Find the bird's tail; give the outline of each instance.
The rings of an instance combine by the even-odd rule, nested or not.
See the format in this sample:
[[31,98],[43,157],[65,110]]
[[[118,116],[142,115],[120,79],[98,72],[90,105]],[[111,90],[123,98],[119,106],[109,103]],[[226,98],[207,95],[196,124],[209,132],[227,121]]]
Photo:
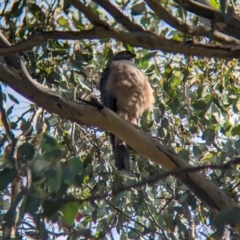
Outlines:
[[117,137],[112,135],[111,138],[112,145],[113,147],[113,151],[115,162],[115,166],[116,166],[118,170],[130,170],[130,152],[128,147],[126,144],[126,143],[119,139]]

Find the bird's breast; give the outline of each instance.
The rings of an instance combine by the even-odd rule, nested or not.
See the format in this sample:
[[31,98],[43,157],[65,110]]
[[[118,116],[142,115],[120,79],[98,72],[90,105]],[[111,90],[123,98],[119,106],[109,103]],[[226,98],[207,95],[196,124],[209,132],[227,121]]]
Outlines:
[[127,121],[130,118],[139,118],[146,109],[149,109],[154,102],[154,99],[151,87],[146,77],[143,73],[136,65],[132,64],[128,64],[123,61],[116,61],[111,64],[109,74],[106,85],[106,90],[113,95],[117,102],[117,107],[119,115],[122,115]]

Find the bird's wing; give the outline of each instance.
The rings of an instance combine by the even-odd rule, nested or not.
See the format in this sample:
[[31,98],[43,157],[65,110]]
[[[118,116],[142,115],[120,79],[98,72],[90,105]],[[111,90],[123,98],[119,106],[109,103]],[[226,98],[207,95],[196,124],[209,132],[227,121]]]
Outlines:
[[108,80],[110,73],[111,69],[109,64],[104,70],[101,76],[100,82],[100,86],[101,98],[103,105],[115,112],[117,110],[116,107],[117,107],[116,103],[116,99],[110,92],[106,91],[106,84]]
[[[129,150],[125,143],[112,134],[108,134],[110,135],[110,139],[113,149],[114,157],[116,166],[119,170],[126,169],[128,170],[130,168],[129,163]],[[101,93],[101,98],[103,105],[115,112],[117,111],[117,99],[108,91],[106,91],[106,84],[109,79],[110,74],[111,70],[111,65],[108,65],[104,70],[101,76],[99,89]]]

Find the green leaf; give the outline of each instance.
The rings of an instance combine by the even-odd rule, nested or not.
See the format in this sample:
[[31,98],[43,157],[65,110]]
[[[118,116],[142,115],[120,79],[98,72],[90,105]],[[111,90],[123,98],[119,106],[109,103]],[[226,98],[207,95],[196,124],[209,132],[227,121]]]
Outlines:
[[161,122],[161,127],[167,129],[165,130],[169,130],[169,124],[167,118],[163,118]]
[[46,119],[50,126],[51,127],[57,125],[58,121],[57,117],[53,115],[50,116],[46,118]]
[[79,204],[76,200],[76,202],[68,202],[62,205],[61,210],[61,211],[63,215],[63,219],[64,223],[68,225],[72,225],[77,215],[79,206]]
[[158,134],[160,138],[164,138],[167,134],[167,130],[164,128],[160,126],[157,131],[158,131]]
[[41,201],[40,199],[43,198],[42,190],[39,188],[33,187],[33,186],[28,190],[32,193],[26,196],[25,211],[25,213],[29,213],[31,216],[35,216],[38,209],[40,205]]
[[73,180],[74,180],[74,176],[72,174],[71,170],[67,167],[63,167],[63,171],[62,169],[63,175],[63,179],[64,183],[66,183],[68,185],[72,184]]
[[213,142],[215,139],[215,135],[216,137],[215,131],[213,129],[209,129],[209,128],[205,130],[204,130],[202,138],[204,140],[208,140],[209,142]]
[[240,208],[238,207],[231,207],[221,210],[217,216],[214,221],[214,225],[216,226],[217,230],[217,234],[220,238],[223,234],[224,230],[224,226],[228,224],[230,225],[234,225],[235,223],[240,222]]
[[214,0],[209,0],[209,2],[213,8],[218,9],[216,10],[220,9],[220,5],[219,5],[218,1]]
[[121,213],[118,215],[118,220],[116,228],[118,233],[119,235],[121,230],[122,230],[123,226],[123,225],[126,221],[126,216],[123,212],[119,212]]
[[146,9],[145,3],[143,2],[139,3],[138,3],[132,6],[131,9],[131,14],[134,15],[138,15],[145,11]]
[[81,173],[81,174],[76,176],[74,180],[75,180],[75,184],[79,187],[83,186],[81,185],[87,182],[89,178],[89,174],[87,170],[85,168]]
[[59,158],[60,158],[62,153],[61,150],[57,149],[53,150],[48,152],[46,152],[43,154],[43,158],[48,161],[57,162],[58,162]]
[[178,153],[185,161],[189,161],[190,159],[190,154],[188,150],[182,149],[184,150],[182,150]]
[[195,108],[197,110],[202,110],[206,109],[207,105],[204,101],[200,100],[197,100],[199,101],[195,101],[192,105],[194,109]]
[[236,125],[235,127],[233,127],[231,132],[232,134],[232,136],[240,136],[240,124]]
[[61,204],[61,201],[57,201],[45,200],[43,203],[43,215],[48,218],[49,218],[55,214],[56,212],[60,210],[62,202]]
[[138,59],[137,58],[136,63],[140,69],[147,69],[149,65],[149,61],[145,59]]
[[28,162],[28,166],[31,168],[32,172],[33,182],[36,182],[41,183],[46,180],[45,173],[49,168],[51,166],[51,162],[44,159],[42,155],[41,155],[37,152],[36,152],[33,158],[33,160]]
[[25,5],[23,5],[21,0],[15,2],[14,3],[11,8],[11,10],[6,14],[8,14],[10,18],[14,18],[18,16],[22,13],[23,7]]
[[193,146],[193,151],[194,157],[198,158],[199,157],[202,155],[202,151],[199,147],[195,146]]
[[51,168],[45,172],[45,175],[49,183],[50,191],[50,193],[57,192],[60,188],[62,184],[62,170],[59,165],[60,164],[55,164],[53,168]]
[[163,116],[162,111],[161,111],[158,109],[153,109],[154,119],[156,123],[159,123],[161,119]]
[[176,76],[172,76],[170,82],[171,89],[172,88],[174,88],[180,84],[182,80],[178,77]]
[[8,93],[8,97],[14,102],[17,104],[19,104],[19,102],[13,95]]
[[34,156],[35,150],[33,146],[32,144],[31,146],[31,144],[27,142],[24,142],[18,147],[17,152],[18,159],[26,161],[31,160],[32,160],[33,156]]
[[46,134],[44,134],[43,137],[43,139],[41,143],[41,147],[43,152],[49,152],[57,149],[60,150],[61,150],[61,145],[57,140],[50,136]]
[[134,52],[134,47],[132,45],[128,44],[124,44],[124,46],[126,49],[126,50]]
[[7,116],[9,116],[11,114],[14,107],[14,105],[9,108],[8,109],[6,112]]
[[60,25],[60,26],[65,27],[69,27],[68,20],[66,19],[62,16],[58,18],[57,21]]
[[180,194],[179,193],[178,200],[181,204],[182,203],[186,202],[187,198],[188,200],[189,194],[187,191],[186,193]]
[[169,77],[171,75],[173,70],[171,66],[169,65],[168,64],[165,68],[165,75],[166,73]]
[[240,155],[240,139],[239,139],[235,142],[234,146],[238,154]]
[[11,168],[6,168],[1,171],[0,172],[0,180],[1,178],[0,185],[0,191],[2,191],[7,188],[8,184],[12,182],[17,176],[18,175],[18,171],[14,168],[10,169]]
[[144,59],[149,60],[153,57],[155,57],[158,52],[157,51],[153,51],[155,52],[151,52],[146,54],[141,58]]
[[78,175],[81,171],[83,168],[83,164],[80,159],[79,157],[74,157],[76,158],[72,158],[68,160],[68,166],[71,171],[71,172],[73,176],[74,177]]
[[1,95],[2,93],[2,98],[5,103],[6,101],[6,94],[2,92]]

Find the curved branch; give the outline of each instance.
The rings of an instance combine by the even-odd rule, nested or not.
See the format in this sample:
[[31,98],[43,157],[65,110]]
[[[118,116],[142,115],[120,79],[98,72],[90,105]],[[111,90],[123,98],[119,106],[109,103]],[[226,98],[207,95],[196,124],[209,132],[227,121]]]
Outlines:
[[[160,165],[166,170],[172,171],[178,169],[187,168],[191,166],[187,162],[152,138],[118,116],[113,112],[107,108],[99,109],[95,107],[70,101],[65,99],[58,94],[41,85],[32,79],[21,60],[17,55],[10,55],[8,58],[8,64],[4,64],[0,63],[0,81],[2,81],[31,101],[44,108],[49,112],[54,113],[63,118],[85,125],[98,127],[113,133],[118,137],[123,140],[133,149],[140,154],[145,156]],[[210,206],[218,210],[231,206],[236,206],[233,200],[227,196],[224,192],[217,188],[214,184],[207,180],[199,173],[193,172],[183,173],[177,177],[186,185],[204,202]],[[6,46],[6,41],[3,36],[0,35],[0,46]],[[16,63],[16,58],[18,59]]]
[[144,29],[139,25],[135,23],[134,23],[117,8],[109,1],[103,0],[92,0],[101,6],[103,8],[115,19],[120,23],[127,29],[130,31],[144,31]]
[[229,43],[240,44],[240,40],[224,34],[209,27],[205,26],[191,26],[180,20],[179,20],[170,13],[156,0],[145,0],[145,1],[152,11],[156,13],[158,17],[164,21],[172,27],[186,34],[189,34],[193,36],[204,36],[215,40],[220,42]]
[[176,2],[181,6],[188,11],[193,13],[199,16],[204,17],[210,20],[215,21],[224,22],[224,18],[222,15],[221,11],[217,10],[210,6],[196,2],[197,1],[187,0],[173,0]]
[[132,46],[145,48],[146,49],[157,50],[161,50],[165,52],[174,53],[179,53],[187,55],[193,55],[203,57],[217,57],[223,59],[227,59],[240,58],[240,51],[236,50],[232,50],[236,45],[231,46],[227,46],[210,44],[206,44],[191,42],[181,42],[169,39],[166,39],[157,35],[147,31],[135,32],[129,33],[124,31],[111,29],[106,29],[102,27],[94,27],[94,29],[77,32],[73,31],[65,32],[57,31],[40,33],[27,40],[13,46],[3,47],[0,48],[0,55],[5,56],[13,53],[17,53],[32,49],[35,46],[45,42],[49,39],[91,39],[95,39],[112,38],[125,43],[131,44]]
[[213,7],[202,4],[195,1],[189,0],[173,0],[176,2],[181,6],[188,11],[193,13],[197,15],[208,19],[211,20],[213,26],[220,31],[225,34],[230,35],[238,39],[240,39],[240,19],[238,16],[234,15],[226,22],[224,16],[221,11],[214,9]]
[[84,14],[91,23],[97,26],[100,26],[108,28],[109,26],[106,22],[102,21],[97,15],[93,13],[90,7],[84,5],[81,1],[77,0],[69,0],[70,3],[81,12]]

